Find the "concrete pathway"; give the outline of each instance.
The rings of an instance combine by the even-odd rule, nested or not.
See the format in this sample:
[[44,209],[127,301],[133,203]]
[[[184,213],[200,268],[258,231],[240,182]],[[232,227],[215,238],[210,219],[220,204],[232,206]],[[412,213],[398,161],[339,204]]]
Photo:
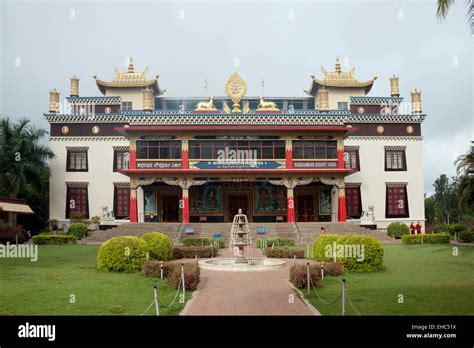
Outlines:
[[[293,260],[286,260],[286,266],[278,270],[258,272],[233,272],[201,270],[201,278],[197,291],[193,294],[193,298],[182,314],[187,315],[320,315],[317,311],[308,307],[299,298],[289,282],[289,267],[293,264]],[[263,257],[258,249],[254,248],[245,256],[254,257]],[[220,257],[233,257],[228,248],[221,250]],[[299,262],[306,262],[306,260],[299,260]]]

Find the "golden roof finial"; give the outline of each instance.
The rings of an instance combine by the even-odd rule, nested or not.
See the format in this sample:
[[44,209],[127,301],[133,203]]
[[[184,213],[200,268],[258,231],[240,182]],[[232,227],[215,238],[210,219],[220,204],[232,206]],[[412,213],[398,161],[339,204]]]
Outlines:
[[134,71],[133,58],[131,57],[129,58],[128,67],[128,73],[134,73]]
[[335,71],[339,73],[341,72],[341,66],[340,61],[338,56],[336,59],[335,67]]

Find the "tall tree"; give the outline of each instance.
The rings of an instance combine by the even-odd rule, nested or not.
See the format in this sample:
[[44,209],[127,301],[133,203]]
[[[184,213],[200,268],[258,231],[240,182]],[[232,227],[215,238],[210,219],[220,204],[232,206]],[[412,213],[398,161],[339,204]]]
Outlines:
[[[437,3],[437,11],[436,16],[440,19],[446,19],[449,10],[455,1],[453,0],[438,0]],[[471,29],[474,33],[474,0],[465,0],[466,5],[468,9],[467,15],[469,24],[470,24]]]
[[467,210],[468,214],[474,214],[474,146],[472,146],[470,150],[467,154],[459,156],[455,163],[457,166],[457,173],[459,178],[458,195],[459,208],[462,210]]
[[28,119],[22,119],[14,124],[9,118],[2,118],[0,121],[0,186],[3,187],[3,191],[7,191],[11,198],[17,198],[19,191],[31,192],[33,191],[38,194],[43,194],[48,182],[43,179],[45,175],[49,176],[48,160],[54,157],[54,153],[46,146],[39,143],[42,137],[48,134],[46,130],[37,128],[31,125]]

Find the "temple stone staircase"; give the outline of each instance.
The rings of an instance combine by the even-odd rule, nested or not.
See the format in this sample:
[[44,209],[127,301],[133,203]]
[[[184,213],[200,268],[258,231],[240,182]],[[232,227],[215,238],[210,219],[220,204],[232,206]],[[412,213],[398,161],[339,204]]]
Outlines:
[[[232,223],[192,223],[187,225],[183,225],[179,223],[140,223],[130,224],[126,223],[109,230],[97,231],[92,231],[86,239],[86,243],[93,244],[100,244],[113,237],[118,236],[140,236],[148,232],[161,232],[167,235],[172,239],[174,244],[178,244],[182,242],[183,238],[190,237],[212,237],[213,234],[221,234],[227,246],[228,245]],[[253,242],[259,238],[291,238],[298,244],[312,243],[316,237],[320,234],[320,228],[325,227],[325,233],[344,234],[367,235],[373,236],[385,243],[392,243],[395,241],[387,236],[385,231],[379,230],[370,230],[353,223],[331,223],[311,222],[307,223],[288,224],[286,223],[250,223],[251,238]],[[188,235],[184,233],[185,227],[190,227],[194,227],[195,235]],[[257,227],[264,227],[267,233],[257,235],[256,231]]]

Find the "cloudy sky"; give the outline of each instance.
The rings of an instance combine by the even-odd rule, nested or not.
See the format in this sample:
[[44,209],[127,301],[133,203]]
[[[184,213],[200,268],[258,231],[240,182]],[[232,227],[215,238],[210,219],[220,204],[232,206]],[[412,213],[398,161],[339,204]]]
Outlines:
[[379,75],[370,96],[389,96],[389,76],[395,74],[400,77],[400,93],[409,101],[411,91],[416,88],[422,91],[423,111],[429,115],[423,124],[425,192],[431,193],[433,180],[443,173],[454,175],[453,159],[467,151],[474,136],[473,108],[473,41],[467,21],[464,1],[457,0],[445,22],[435,19],[436,1],[387,0],[383,1],[189,1],[183,2],[153,1],[22,1],[0,0],[0,83],[0,115],[13,118],[28,117],[38,126],[48,127],[42,115],[48,110],[49,90],[55,87],[62,92],[61,99],[69,93],[69,75],[80,75],[80,96],[99,96],[92,74],[106,80],[113,78],[113,68],[125,69],[126,58],[133,55],[136,71],[149,66],[149,76],[159,74],[161,87],[167,89],[166,96],[203,96],[206,78],[210,95],[224,95],[224,82],[233,71],[237,70],[248,84],[248,95],[261,95],[261,80],[265,81],[265,96],[304,96],[303,89],[309,86],[311,74],[321,75],[320,66],[333,69],[336,55],[340,57],[344,69],[356,68],[356,77],[363,81]]

